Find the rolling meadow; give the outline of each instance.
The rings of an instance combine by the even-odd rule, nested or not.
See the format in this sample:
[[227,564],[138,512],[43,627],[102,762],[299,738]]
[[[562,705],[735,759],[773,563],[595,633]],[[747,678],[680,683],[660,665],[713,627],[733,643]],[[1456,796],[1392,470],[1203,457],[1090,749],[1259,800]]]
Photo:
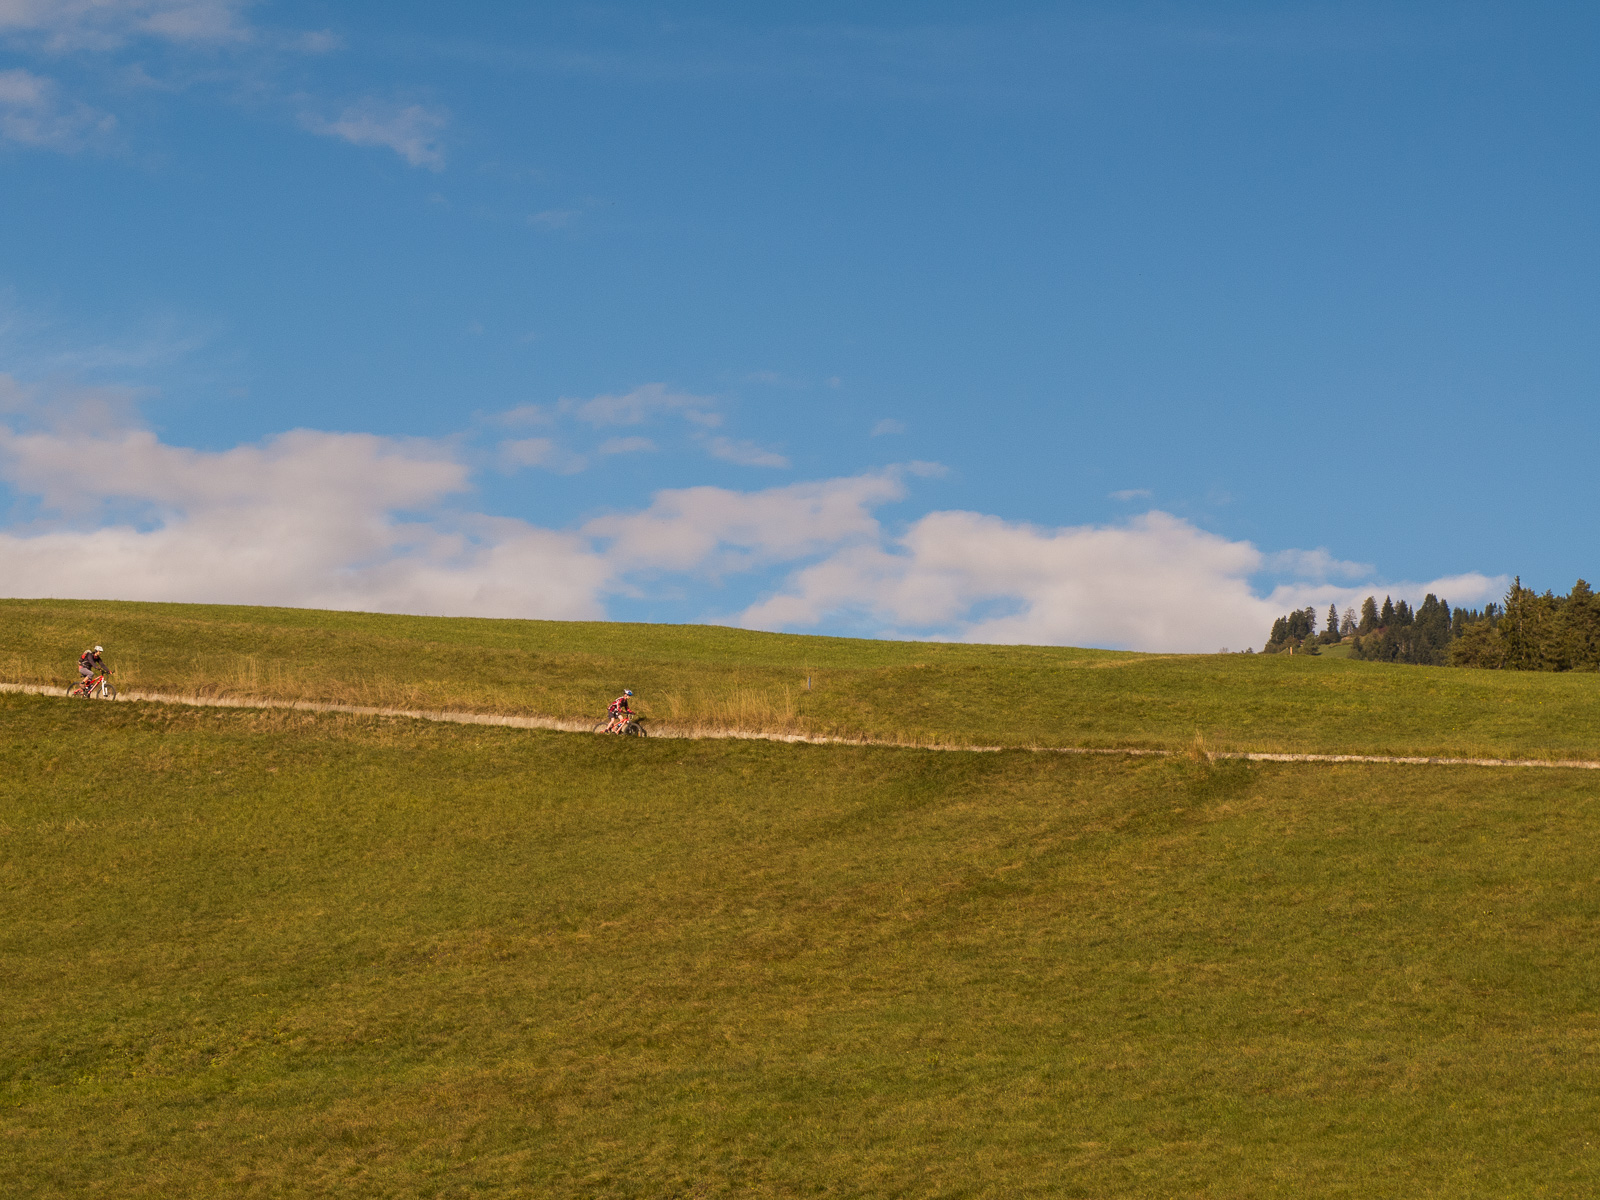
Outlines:
[[1356,662],[1332,656],[1158,655],[1066,648],[895,642],[764,633],[722,627],[436,618],[301,610],[116,602],[0,600],[0,682],[64,685],[76,680],[75,657],[84,647],[102,642],[122,690],[249,699],[306,700],[415,709],[539,715],[593,722],[624,686],[652,721],[684,731],[736,729],[950,745],[1183,749],[1200,736],[1212,750],[1593,759],[1600,745],[1600,677],[1591,672],[1549,673],[1470,670]]
[[[716,740],[608,738],[373,716],[0,696],[0,1194],[23,1196],[1077,1197],[1588,1196],[1600,1185],[1600,864],[1600,771],[1222,761]],[[1092,651],[854,642],[705,629],[471,621],[175,606],[2,602],[0,660],[11,682],[60,682],[82,643],[103,642],[125,688],[584,715],[626,684],[662,719],[1014,745],[1101,744],[1251,748],[1595,756],[1600,680],[1253,656],[1141,656]]]

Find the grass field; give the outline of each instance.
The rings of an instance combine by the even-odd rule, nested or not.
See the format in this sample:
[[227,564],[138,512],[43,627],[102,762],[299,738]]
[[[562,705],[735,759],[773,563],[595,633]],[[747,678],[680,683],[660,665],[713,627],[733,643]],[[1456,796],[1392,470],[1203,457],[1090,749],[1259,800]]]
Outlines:
[[1319,651],[1319,656],[1337,659],[1347,659],[1351,657],[1354,647],[1348,639],[1346,641],[1338,644],[1320,646]]
[[[372,718],[0,697],[0,1196],[336,1196],[1589,1197],[1600,1187],[1600,867],[1600,783],[1591,772],[1221,763],[697,741],[632,741]],[[470,625],[341,618],[328,628],[284,614],[285,633],[255,640],[258,656],[302,638],[332,647],[415,644],[436,663],[475,662]],[[916,673],[912,652],[954,675],[982,649],[865,647],[891,661],[844,666],[857,645],[838,644],[833,671]],[[1066,652],[1037,665],[1131,661],[1103,677],[1158,679],[1162,662]],[[200,624],[195,655],[246,652]],[[751,663],[787,644],[727,633]],[[155,676],[184,667],[176,652],[140,660]],[[581,652],[605,660],[601,632]]]
[[90,643],[103,643],[124,689],[596,718],[621,687],[633,687],[645,714],[683,727],[753,729],[973,745],[1179,748],[1192,743],[1198,730],[1212,749],[1594,759],[1600,756],[1600,673],[1546,674],[1392,666],[1323,656],[1147,655],[1061,648],[979,646],[805,637],[709,627],[428,618],[299,610],[129,603],[0,600],[0,680],[58,684],[74,678],[74,656]]

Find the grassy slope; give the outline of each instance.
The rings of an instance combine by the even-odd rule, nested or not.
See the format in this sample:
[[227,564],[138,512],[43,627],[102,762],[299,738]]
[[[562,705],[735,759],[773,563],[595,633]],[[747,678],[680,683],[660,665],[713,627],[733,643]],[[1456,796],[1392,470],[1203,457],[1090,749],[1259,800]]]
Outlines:
[[1587,772],[1199,764],[719,742],[642,742],[332,716],[83,704],[0,696],[0,1195],[336,1195],[715,1196],[719,1195],[1376,1197],[1591,1196],[1600,1185],[1597,844],[1600,782]]
[[0,601],[0,679],[64,682],[78,650],[96,640],[104,643],[125,687],[595,718],[620,687],[633,686],[645,712],[660,719],[702,724],[992,745],[1183,746],[1200,730],[1213,748],[1378,753],[1600,757],[1600,674],[1547,675],[1390,666],[1320,657],[1131,654],[1063,648],[976,646],[802,637],[721,628],[429,618],[294,610],[106,602]]

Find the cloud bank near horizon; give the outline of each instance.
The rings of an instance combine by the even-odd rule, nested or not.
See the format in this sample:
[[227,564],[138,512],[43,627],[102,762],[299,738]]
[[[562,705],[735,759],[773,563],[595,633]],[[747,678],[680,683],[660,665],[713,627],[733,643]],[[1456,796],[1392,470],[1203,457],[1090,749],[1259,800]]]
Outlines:
[[[1325,550],[1264,552],[1156,509],[1114,526],[1041,527],[974,512],[929,511],[898,530],[885,527],[876,510],[909,498],[913,479],[939,470],[920,463],[748,491],[708,486],[665,489],[643,510],[606,514],[565,530],[473,510],[474,474],[513,453],[527,438],[481,453],[462,440],[406,439],[299,429],[216,452],[163,443],[114,391],[45,398],[0,376],[0,481],[14,494],[14,518],[0,527],[0,594],[274,605],[492,617],[604,619],[608,601],[736,581],[765,593],[740,611],[707,618],[758,629],[853,631],[906,638],[1099,646],[1157,651],[1237,649],[1263,641],[1273,619],[1294,607],[1358,604],[1370,591],[1418,601],[1429,590],[1456,604],[1479,604],[1503,592],[1506,580],[1472,572],[1422,583],[1363,583],[1368,567],[1336,561]],[[586,416],[630,424],[636,407],[601,396]],[[1274,572],[1279,580],[1264,593],[1255,581]]]

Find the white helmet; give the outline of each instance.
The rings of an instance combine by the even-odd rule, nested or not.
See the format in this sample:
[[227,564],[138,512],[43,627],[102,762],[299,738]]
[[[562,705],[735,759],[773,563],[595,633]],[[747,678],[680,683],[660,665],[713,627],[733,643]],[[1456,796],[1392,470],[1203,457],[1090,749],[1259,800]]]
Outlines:
[[97,645],[94,648],[94,650],[97,654],[103,652],[103,646]]

